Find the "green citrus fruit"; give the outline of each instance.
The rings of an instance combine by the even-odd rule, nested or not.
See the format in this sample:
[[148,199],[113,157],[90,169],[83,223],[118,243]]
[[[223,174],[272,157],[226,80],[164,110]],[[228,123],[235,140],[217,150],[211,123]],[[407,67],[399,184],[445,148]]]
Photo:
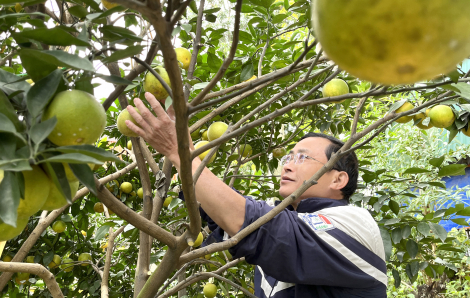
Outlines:
[[58,93],[47,107],[42,117],[42,122],[55,116],[57,119],[57,123],[55,127],[48,137],[50,141],[59,146],[79,145],[84,144],[93,144],[103,132],[106,125],[106,114],[101,104],[96,100],[94,96],[86,92],[79,90],[71,90]]
[[34,260],[35,256],[31,255],[33,256],[27,256],[26,261],[28,263],[34,263]]
[[[88,261],[92,261],[92,258],[90,254],[88,253],[81,253],[78,258],[78,261],[81,262]],[[87,266],[90,264],[86,263],[82,263],[84,264],[81,264],[81,266]]]
[[62,261],[60,256],[56,254],[53,256],[53,260],[48,264],[48,267],[52,269],[57,267],[61,264],[61,260]]
[[18,272],[17,274],[17,278],[22,281],[28,280],[30,275],[30,273],[24,272]]
[[251,145],[247,144],[242,144],[244,145],[240,145],[238,154],[240,154],[241,151],[242,156],[245,157],[250,156],[252,153],[252,149]]
[[165,200],[163,204],[163,207],[168,207],[172,201],[173,199],[173,197],[169,196],[165,199]]
[[[156,99],[160,100],[165,99],[168,97],[168,93],[163,86],[154,75],[149,72],[148,72],[145,77],[144,82],[144,88],[145,92],[149,92],[154,95]],[[162,67],[158,67],[154,69],[162,78],[167,84],[171,89],[171,85],[169,77],[167,71]]]
[[137,191],[137,196],[142,199],[143,197],[143,188],[139,188]]
[[469,137],[470,137],[470,126],[467,126],[467,130],[465,127],[460,130],[463,134]]
[[[51,189],[47,199],[43,206],[41,208],[42,210],[46,210],[50,211],[61,208],[66,205],[68,204],[66,199],[63,195],[59,190],[53,181],[50,181],[50,189]],[[71,182],[69,180],[69,184],[71,192],[71,198],[73,198],[77,192],[79,185],[79,181]]]
[[211,124],[208,130],[207,136],[209,141],[212,141],[219,138],[224,134],[228,127],[228,126],[226,123],[222,122],[215,122]]
[[104,211],[104,207],[102,203],[101,202],[97,202],[97,204],[96,202],[93,208],[96,213],[103,213]]
[[191,55],[190,51],[184,48],[176,48],[175,50],[177,58],[177,59],[179,62],[180,67],[181,67],[187,71],[189,67],[191,60]]
[[4,255],[4,257],[2,259],[3,262],[11,262],[11,261],[13,258],[8,254],[6,255]]
[[273,156],[275,158],[280,158],[284,156],[285,154],[286,156],[286,149],[284,148],[276,148],[272,150]]
[[217,292],[217,288],[214,284],[210,283],[208,283],[204,286],[203,290],[204,296],[207,298],[211,298],[215,297]]
[[[408,102],[405,102],[401,107],[396,110],[395,109],[395,113],[399,113],[408,111],[414,108],[414,106]],[[413,118],[413,116],[403,116],[395,120],[395,122],[400,123],[406,123],[412,120]]]
[[[344,80],[340,79],[333,79],[326,83],[322,91],[323,97],[331,97],[343,95],[349,93],[349,87],[347,83]],[[342,102],[346,99],[337,101],[335,102]]]
[[336,63],[339,67],[360,79],[385,84],[406,84],[430,79],[440,74],[445,74],[455,69],[456,65],[470,54],[470,17],[470,6],[467,0],[444,1],[440,0],[416,1],[399,0],[395,1],[381,0],[372,1],[368,0],[317,0],[312,2],[312,18],[314,30],[327,56]]
[[17,218],[16,227],[14,227],[5,223],[1,220],[0,221],[0,242],[9,240],[17,236],[23,231],[27,224],[29,219],[29,217],[22,217],[18,216]]
[[132,192],[133,186],[130,182],[123,182],[120,187],[120,190],[125,193],[127,193],[127,194]]
[[22,173],[24,178],[25,188],[25,198],[21,199],[17,211],[19,217],[28,217],[34,214],[39,211],[46,201],[50,191],[50,184],[48,176],[46,174],[40,167],[33,165],[31,171],[23,171]]
[[449,106],[443,105],[437,105],[433,107],[432,107],[429,113],[429,116],[431,120],[432,125],[438,128],[445,128],[453,124],[455,120],[455,116],[452,110]]
[[[130,120],[133,123],[139,127],[140,127],[135,120],[130,114],[127,109],[123,109],[125,110],[122,110],[118,117],[117,122],[117,127],[120,132],[124,135],[130,137],[137,137],[138,135],[127,126],[125,122],[126,120]],[[140,115],[140,112],[137,107],[135,109]]]
[[[201,141],[194,145],[195,149],[197,149],[209,143],[208,141]],[[200,154],[199,153],[199,157],[202,161],[205,157],[208,153],[209,153],[211,149],[210,149],[206,151]],[[209,164],[213,162],[215,160],[217,153],[215,153],[210,159],[208,163]]]
[[425,113],[421,113],[414,115],[414,120],[416,121],[420,119],[424,119],[415,125],[421,129],[422,129],[426,130],[434,126],[432,124],[430,121],[429,124],[427,126],[423,124],[422,125],[423,120],[428,116],[425,116],[430,112],[427,112],[431,109],[427,109]]
[[190,134],[192,139],[196,139],[199,138],[200,134],[200,132],[201,128],[198,128],[198,129],[194,131]]
[[65,231],[66,230],[66,226],[65,222],[59,220],[55,222],[54,222],[52,226],[52,229],[57,233],[61,233]]
[[61,263],[60,268],[66,272],[69,272],[73,270],[73,260],[70,258],[63,258]]
[[4,177],[4,170],[0,169],[0,183],[1,183]]
[[208,141],[208,135],[207,137],[208,131],[207,130],[203,132],[201,138],[203,141]]

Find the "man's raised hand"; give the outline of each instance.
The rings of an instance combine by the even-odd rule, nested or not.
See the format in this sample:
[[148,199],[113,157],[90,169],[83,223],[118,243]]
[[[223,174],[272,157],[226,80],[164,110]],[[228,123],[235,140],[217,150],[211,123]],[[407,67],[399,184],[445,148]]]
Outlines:
[[126,124],[129,128],[147,141],[155,150],[168,157],[172,162],[174,158],[179,158],[175,124],[175,117],[174,110],[172,106],[168,109],[168,113],[164,111],[161,105],[151,93],[146,92],[145,97],[153,110],[157,116],[156,118],[147,107],[142,102],[139,98],[135,98],[134,103],[139,110],[140,114],[130,105],[126,108],[139,126],[135,125],[132,121],[126,119]]

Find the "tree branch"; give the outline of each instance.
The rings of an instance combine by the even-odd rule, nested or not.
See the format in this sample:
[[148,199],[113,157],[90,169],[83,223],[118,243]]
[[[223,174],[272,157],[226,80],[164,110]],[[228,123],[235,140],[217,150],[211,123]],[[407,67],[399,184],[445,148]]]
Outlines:
[[11,262],[0,262],[0,272],[11,272],[12,274],[15,272],[23,272],[35,274],[42,278],[47,286],[49,290],[52,297],[57,298],[64,298],[63,294],[58,285],[55,279],[55,276],[43,266],[39,264],[34,264]]
[[242,0],[237,0],[235,8],[236,12],[234,28],[233,39],[230,52],[227,58],[223,63],[221,67],[216,74],[209,83],[196,97],[192,102],[191,100],[190,106],[194,107],[204,100],[205,95],[211,91],[217,83],[224,76],[225,72],[233,60],[238,45],[239,37],[240,17],[242,5]]
[[176,245],[176,239],[173,235],[150,221],[129,208],[123,203],[119,200],[111,193],[95,178],[95,181],[98,193],[98,199],[113,210],[119,217],[127,221],[134,226],[140,230],[153,237],[157,239],[166,245],[170,248],[174,248]]

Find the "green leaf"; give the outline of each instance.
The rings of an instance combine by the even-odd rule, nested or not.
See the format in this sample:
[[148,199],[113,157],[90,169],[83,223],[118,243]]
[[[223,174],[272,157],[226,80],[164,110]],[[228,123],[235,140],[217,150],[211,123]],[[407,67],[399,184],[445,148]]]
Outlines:
[[73,173],[83,185],[85,185],[95,196],[99,195],[97,193],[96,185],[94,179],[94,175],[92,171],[88,165],[86,164],[74,164],[70,163],[69,165]]
[[452,141],[458,133],[460,131],[457,129],[454,129],[450,130],[449,134],[449,138],[448,143],[451,143]]
[[430,230],[430,226],[425,222],[420,222],[417,226],[417,230],[424,236],[426,237],[429,236]]
[[10,160],[0,161],[0,169],[4,170],[5,171],[12,171],[16,172],[28,170],[32,170],[32,169],[29,163],[29,159],[25,158],[16,158],[18,159]]
[[54,128],[57,123],[57,119],[54,115],[54,117],[40,123],[36,124],[31,128],[30,132],[30,136],[34,143],[38,146],[41,142],[47,138]]
[[376,173],[364,173],[362,176],[362,177],[364,181],[364,182],[369,183],[376,179],[377,178],[375,174]]
[[261,6],[267,9],[269,9],[269,8],[274,1],[275,0],[250,0],[248,1],[257,6]]
[[442,156],[438,158],[433,158],[429,160],[429,164],[430,164],[435,167],[440,167],[445,158],[445,155]]
[[414,241],[411,239],[409,239],[406,243],[406,249],[409,254],[411,258],[415,258],[419,250],[418,244]]
[[208,55],[207,61],[210,68],[213,73],[214,71],[214,73],[218,71],[222,64],[222,63],[218,57],[214,54],[209,52]]
[[452,86],[456,87],[459,91],[457,92],[455,92],[468,100],[470,100],[470,85],[469,85],[465,83],[458,83]]
[[426,182],[427,184],[438,187],[445,189],[446,189],[446,187],[444,183],[440,182]]
[[6,115],[0,113],[0,132],[4,131],[2,132],[16,133],[16,129],[14,125]]
[[11,160],[15,158],[15,153],[16,149],[17,141],[16,137],[13,134],[9,133],[0,133],[0,141],[1,139],[0,146],[0,159]]
[[16,129],[16,131],[21,131],[22,129],[22,125],[18,118],[18,116],[12,105],[10,101],[3,91],[0,90],[0,113],[6,116],[14,125]]
[[456,213],[456,215],[461,216],[470,216],[470,207],[465,207],[464,209],[460,210]]
[[74,146],[64,146],[55,148],[49,151],[56,151],[64,153],[78,153],[92,157],[98,160],[97,164],[101,164],[101,163],[106,161],[123,162],[119,158],[110,152],[92,145],[76,145]]
[[90,44],[73,36],[68,32],[64,30],[60,27],[55,27],[51,29],[45,28],[39,28],[31,30],[24,30],[20,32],[14,33],[11,35],[16,39],[31,39],[36,40],[42,43],[50,45],[63,46],[69,46],[74,45],[87,47]]
[[383,241],[385,252],[386,259],[387,261],[389,260],[392,253],[392,249],[393,247],[392,242],[390,238],[390,234],[389,234],[388,230],[382,227],[379,227],[381,237]]
[[391,236],[393,243],[397,244],[398,243],[402,240],[402,233],[401,228],[398,227],[392,230],[392,236]]
[[411,281],[418,273],[419,269],[419,263],[417,262],[412,262],[407,264],[405,269],[406,273],[408,276]]
[[411,167],[413,168],[407,168],[409,169],[405,170],[403,174],[412,174],[425,173],[432,172],[429,170],[423,169],[415,167]]
[[438,173],[439,178],[440,177],[449,176],[464,175],[465,173],[466,164],[451,164],[441,168]]
[[70,185],[68,181],[66,176],[64,167],[62,163],[54,162],[46,162],[42,165],[48,175],[52,180],[60,192],[66,199],[68,203],[72,202]]
[[94,237],[96,241],[101,240],[109,231],[110,226],[111,227],[115,227],[113,226],[117,225],[113,222],[108,222],[104,224],[96,231],[95,237]]
[[447,233],[445,229],[441,226],[438,224],[431,222],[428,223],[431,229],[436,236],[443,242],[444,242],[447,237]]
[[467,221],[463,218],[454,218],[452,219],[451,220],[451,221],[459,225],[466,226],[468,226],[469,225]]
[[401,283],[401,279],[400,275],[396,269],[394,269],[393,268],[392,273],[394,280],[394,285],[397,289],[399,287]]
[[35,83],[35,85],[30,88],[26,95],[27,106],[30,113],[35,118],[39,115],[53,97],[61,81],[63,72],[59,69],[56,69],[47,76]]
[[402,230],[402,238],[405,239],[409,237],[411,233],[411,227],[408,225],[407,225],[403,227]]
[[79,164],[84,163],[90,163],[99,164],[103,163],[99,160],[84,154],[78,153],[67,153],[65,154],[58,155],[56,156],[50,157],[39,162],[39,163],[43,163],[47,162],[54,163],[60,162],[71,163]]
[[403,100],[396,102],[390,106],[389,113],[393,112],[397,110],[399,108],[406,102],[408,101],[407,100]]
[[105,58],[102,62],[105,64],[112,62],[113,62],[137,55],[139,55],[142,51],[144,47],[139,45],[137,46],[130,46],[123,50],[114,51],[110,56]]
[[20,202],[20,193],[18,181],[16,176],[14,172],[5,171],[3,179],[0,184],[0,219],[7,224],[16,227],[17,215],[17,209]]
[[400,208],[398,203],[396,201],[392,200],[390,200],[388,205],[389,207],[392,211],[393,212],[397,215],[398,215],[399,211]]
[[454,70],[447,74],[445,75],[448,77],[455,83],[458,83],[458,80],[460,76],[460,74],[457,69],[454,69]]
[[[58,50],[46,50],[42,51],[23,48],[20,52],[20,56],[22,60],[26,57],[30,59],[37,59],[42,60],[48,63],[57,67],[69,67],[73,69],[95,72],[93,65],[88,59],[79,57],[78,55],[70,54],[66,52]],[[34,81],[38,81],[37,80],[33,78]],[[29,70],[27,74],[30,74]],[[49,73],[52,71],[48,71],[48,75]]]
[[77,6],[73,6],[68,9],[68,12],[72,15],[76,16],[81,19],[82,18],[86,17],[88,13],[86,8],[80,5],[75,5]]
[[241,72],[240,79],[242,82],[247,80],[253,77],[254,69],[253,64],[251,63],[247,63],[243,68]]
[[400,220],[399,218],[393,218],[391,219],[387,219],[384,224],[384,225],[388,226],[386,225],[392,225],[397,223],[401,221]]

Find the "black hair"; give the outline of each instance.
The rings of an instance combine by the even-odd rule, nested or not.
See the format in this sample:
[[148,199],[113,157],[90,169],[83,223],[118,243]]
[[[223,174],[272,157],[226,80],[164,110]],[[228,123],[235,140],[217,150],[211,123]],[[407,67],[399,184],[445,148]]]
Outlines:
[[[358,172],[358,160],[356,154],[352,151],[339,159],[336,163],[332,169],[345,172],[348,174],[349,180],[346,186],[341,189],[343,195],[343,199],[349,200],[349,198],[353,195],[357,188]],[[337,152],[345,144],[339,140],[334,137],[325,134],[319,133],[314,133],[310,132],[303,136],[300,140],[312,137],[317,137],[327,139],[332,143],[325,149],[325,154],[328,161],[332,154]]]

